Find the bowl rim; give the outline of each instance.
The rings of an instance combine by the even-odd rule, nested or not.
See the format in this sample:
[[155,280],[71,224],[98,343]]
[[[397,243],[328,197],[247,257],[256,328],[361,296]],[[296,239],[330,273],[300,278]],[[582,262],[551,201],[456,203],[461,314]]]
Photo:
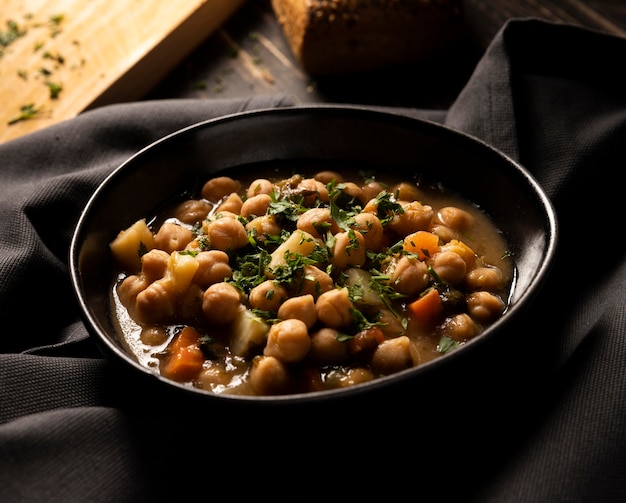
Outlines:
[[556,211],[548,195],[530,171],[511,157],[480,138],[456,128],[428,119],[370,106],[335,104],[307,104],[272,108],[262,108],[236,112],[196,122],[173,131],[149,143],[132,154],[119,164],[102,180],[91,194],[80,215],[71,238],[68,260],[72,288],[79,305],[81,317],[89,334],[95,338],[98,345],[109,358],[113,355],[113,363],[120,363],[137,371],[147,379],[154,379],[172,389],[179,389],[192,395],[218,401],[267,404],[310,403],[335,399],[349,394],[355,396],[388,386],[393,382],[428,372],[434,367],[438,368],[451,363],[486,341],[488,337],[479,336],[466,343],[463,347],[428,362],[360,384],[338,389],[266,396],[227,394],[219,394],[173,381],[149,370],[138,362],[126,351],[111,340],[111,336],[102,332],[83,295],[79,258],[83,238],[93,209],[103,192],[107,191],[121,173],[141,160],[143,156],[159,146],[182,136],[192,134],[196,131],[234,121],[245,121],[247,117],[270,116],[280,117],[293,114],[328,113],[345,114],[378,120],[394,121],[412,127],[421,127],[474,144],[476,148],[486,149],[513,167],[534,192],[546,218],[545,225],[548,230],[543,261],[518,301],[507,312],[506,318],[498,320],[486,330],[490,333],[496,330],[498,326],[528,307],[532,302],[549,274],[555,259],[559,233]]

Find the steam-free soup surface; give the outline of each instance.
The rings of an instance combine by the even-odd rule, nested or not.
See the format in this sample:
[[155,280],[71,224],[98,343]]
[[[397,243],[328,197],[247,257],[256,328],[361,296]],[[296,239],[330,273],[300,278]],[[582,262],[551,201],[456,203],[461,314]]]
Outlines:
[[143,365],[169,379],[216,393],[273,395],[319,391],[356,385],[426,363],[460,347],[483,332],[506,311],[515,269],[505,239],[487,215],[471,202],[439,186],[429,186],[415,179],[394,179],[380,175],[364,175],[355,170],[314,170],[285,175],[275,168],[234,176],[217,176],[202,182],[201,189],[122,230],[110,246],[118,266],[110,295],[125,348]]

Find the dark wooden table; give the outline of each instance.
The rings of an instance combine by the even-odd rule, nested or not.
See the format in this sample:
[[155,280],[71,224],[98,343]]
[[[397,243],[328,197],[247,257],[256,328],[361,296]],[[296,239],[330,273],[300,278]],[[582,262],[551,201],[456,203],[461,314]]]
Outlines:
[[463,13],[467,34],[452,51],[431,61],[397,66],[361,74],[337,75],[314,79],[301,70],[289,47],[268,0],[248,0],[228,22],[201,45],[148,95],[146,99],[179,98],[227,98],[274,94],[290,95],[301,103],[329,102],[437,109],[445,109],[451,104],[467,81],[476,64],[493,37],[507,20],[513,18],[534,17],[556,22],[577,24],[626,38],[626,0],[463,0]]

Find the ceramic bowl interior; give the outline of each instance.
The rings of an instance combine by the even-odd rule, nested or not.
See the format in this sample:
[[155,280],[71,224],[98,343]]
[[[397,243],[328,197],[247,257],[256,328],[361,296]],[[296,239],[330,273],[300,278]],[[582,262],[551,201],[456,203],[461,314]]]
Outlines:
[[[205,400],[277,403],[331,399],[350,394],[366,393],[371,389],[384,389],[400,382],[409,383],[435,367],[447,365],[449,371],[454,371],[454,361],[462,357],[467,349],[504,331],[512,318],[530,304],[544,282],[554,258],[557,238],[557,223],[553,208],[546,194],[526,169],[487,144],[467,135],[438,124],[387,113],[346,106],[308,106],[246,112],[193,125],[155,142],[137,153],[116,169],[92,195],[77,225],[70,249],[70,267],[73,285],[87,327],[107,356],[134,375],[141,375],[151,384],[200,396]],[[121,346],[112,318],[109,297],[113,276],[109,244],[119,231],[153,212],[159,204],[195,187],[222,171],[269,161],[317,162],[322,166],[328,162],[363,163],[389,172],[410,174],[417,170],[424,178],[439,182],[479,205],[504,233],[515,256],[517,275],[508,310],[504,316],[477,338],[457,350],[426,364],[363,384],[339,390],[273,397],[259,397],[218,395],[176,384],[149,372],[138,364]]]

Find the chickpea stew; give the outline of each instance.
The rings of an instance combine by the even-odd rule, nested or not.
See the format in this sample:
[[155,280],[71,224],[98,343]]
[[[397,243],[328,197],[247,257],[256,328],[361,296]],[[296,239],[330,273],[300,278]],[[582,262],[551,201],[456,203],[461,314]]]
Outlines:
[[429,362],[477,337],[506,312],[515,274],[515,265],[502,233],[479,207],[438,185],[428,185],[416,179],[399,179],[344,169],[289,172],[275,168],[213,177],[190,193],[121,231],[109,246],[117,264],[111,291],[112,310],[125,348],[144,366],[166,378],[215,393],[261,396],[323,391],[359,384]]

